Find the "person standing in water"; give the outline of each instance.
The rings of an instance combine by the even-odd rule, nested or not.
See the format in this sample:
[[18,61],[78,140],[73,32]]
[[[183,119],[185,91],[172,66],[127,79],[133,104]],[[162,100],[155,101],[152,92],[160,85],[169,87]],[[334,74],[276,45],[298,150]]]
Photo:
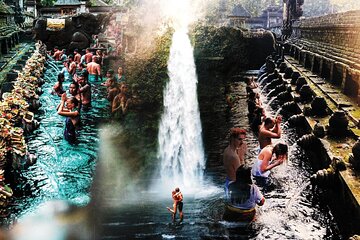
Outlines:
[[[229,184],[229,194],[226,200],[226,206],[230,211],[235,208],[236,212],[239,213],[236,220],[239,221],[245,221],[249,222],[253,220],[256,212],[255,207],[257,205],[261,206],[264,204],[265,200],[258,187],[252,182],[251,175],[251,168],[247,167],[243,165],[238,168],[236,172],[236,181]],[[224,219],[232,217],[230,215],[225,213],[224,215]]]
[[230,131],[230,141],[228,147],[224,150],[223,157],[223,162],[226,173],[225,190],[225,196],[228,192],[228,187],[229,183],[236,180],[236,170],[241,166],[245,164],[245,155],[247,151],[247,145],[244,141],[246,137],[246,130],[239,128],[231,128]]
[[267,180],[270,174],[270,170],[280,165],[286,161],[288,157],[288,147],[286,144],[282,143],[278,143],[274,146],[270,145],[268,145],[262,149],[254,163],[253,167],[252,168],[252,174],[259,185],[265,185],[267,184]]
[[174,202],[173,205],[173,209],[172,209],[168,207],[167,208],[172,214],[172,219],[174,222],[176,215],[178,209],[179,211],[180,221],[184,220],[183,219],[183,196],[179,188],[178,187],[173,190],[172,193],[172,197]]
[[[57,113],[62,116],[66,117],[65,123],[64,138],[70,143],[74,143],[76,140],[76,128],[78,125],[80,117],[79,111],[77,108],[78,104],[78,100],[74,97],[73,96],[66,99],[66,95],[62,95],[61,102]],[[66,102],[66,107],[65,105]]]

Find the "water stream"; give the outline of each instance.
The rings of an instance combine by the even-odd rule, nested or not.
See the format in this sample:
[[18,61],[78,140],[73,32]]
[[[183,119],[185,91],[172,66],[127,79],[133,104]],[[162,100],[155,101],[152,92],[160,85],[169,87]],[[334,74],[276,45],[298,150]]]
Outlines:
[[168,65],[168,71],[170,79],[164,91],[164,112],[161,119],[158,138],[159,144],[159,149],[158,153],[161,164],[161,182],[169,184],[170,189],[176,186],[185,187],[189,190],[202,182],[203,171],[205,164],[204,153],[202,139],[202,131],[197,96],[197,79],[192,46],[186,29],[180,29],[175,32],[173,36]]

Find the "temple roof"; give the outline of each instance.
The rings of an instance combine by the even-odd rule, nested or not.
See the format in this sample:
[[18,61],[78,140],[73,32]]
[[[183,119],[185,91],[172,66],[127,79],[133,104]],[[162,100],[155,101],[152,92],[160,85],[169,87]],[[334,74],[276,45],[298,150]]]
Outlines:
[[72,6],[81,5],[80,1],[78,0],[57,0],[57,2],[53,5],[56,6]]
[[228,17],[243,17],[250,18],[251,16],[251,14],[240,4],[239,4],[235,6],[233,10],[231,15]]

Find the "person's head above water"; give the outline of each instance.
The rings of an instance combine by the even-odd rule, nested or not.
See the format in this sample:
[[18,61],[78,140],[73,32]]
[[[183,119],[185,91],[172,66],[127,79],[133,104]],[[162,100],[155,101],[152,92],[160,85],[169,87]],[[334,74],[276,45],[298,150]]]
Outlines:
[[245,139],[246,135],[246,130],[241,128],[231,128],[230,131],[230,142],[235,140],[242,141]]
[[236,182],[242,183],[245,184],[252,184],[251,175],[251,168],[247,167],[244,165],[243,165],[239,167],[236,172]]
[[288,151],[288,146],[286,144],[282,143],[277,143],[274,147],[272,152],[274,153],[277,158],[281,156],[287,157]]

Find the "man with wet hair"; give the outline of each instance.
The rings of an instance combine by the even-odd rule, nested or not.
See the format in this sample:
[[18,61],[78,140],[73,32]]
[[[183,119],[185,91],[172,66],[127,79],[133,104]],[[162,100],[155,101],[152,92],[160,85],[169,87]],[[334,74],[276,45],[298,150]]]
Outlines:
[[79,64],[81,60],[81,55],[78,50],[79,49],[75,49],[74,52],[74,62],[76,62],[76,64]]
[[245,164],[245,155],[247,151],[247,145],[244,141],[246,137],[246,130],[239,128],[231,128],[230,131],[230,139],[229,144],[224,151],[223,156],[223,162],[225,169],[227,175],[225,183],[225,193],[227,194],[228,187],[229,183],[236,180],[236,170],[241,166]]
[[92,58],[92,62],[88,63],[86,68],[88,72],[89,73],[88,78],[89,83],[93,83],[99,80],[99,77],[102,82],[101,69],[100,64],[98,64],[98,60],[97,56],[93,56]]
[[259,130],[258,138],[260,146],[260,149],[262,149],[266,146],[272,144],[272,138],[280,138],[281,136],[281,131],[280,124],[282,120],[281,116],[277,116],[276,119],[269,117],[265,118],[265,119]]
[[88,48],[85,50],[86,52],[84,56],[84,58],[85,64],[86,64],[90,63],[92,60],[93,54],[90,50],[90,48]]
[[62,53],[56,45],[54,48],[54,53],[52,57],[55,61],[60,61],[60,60]]

